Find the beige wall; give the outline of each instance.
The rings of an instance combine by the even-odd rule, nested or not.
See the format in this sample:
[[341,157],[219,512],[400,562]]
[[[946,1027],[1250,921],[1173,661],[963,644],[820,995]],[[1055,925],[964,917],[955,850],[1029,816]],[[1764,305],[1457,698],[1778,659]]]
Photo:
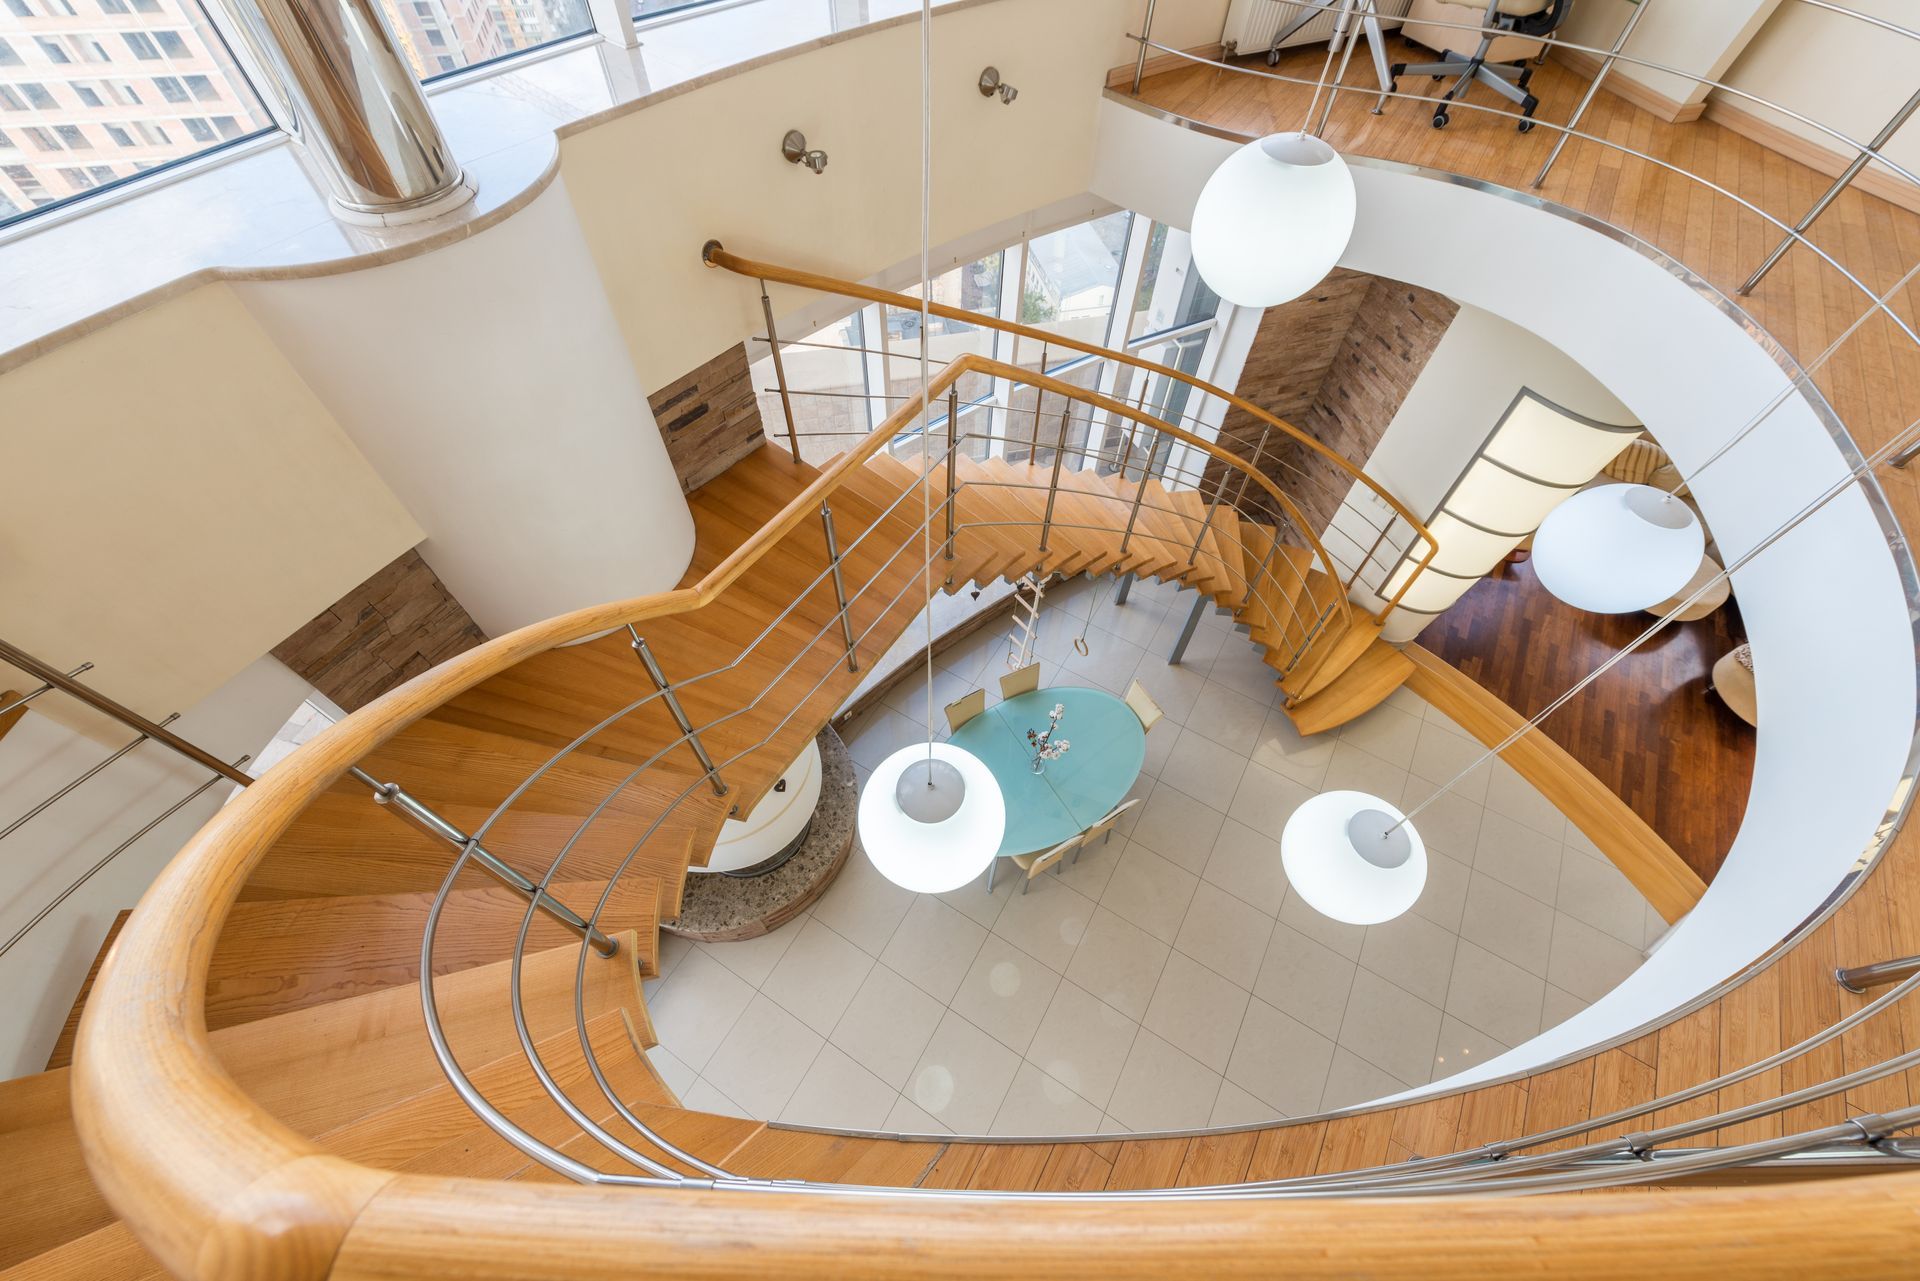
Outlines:
[[[863,33],[582,127],[562,141],[562,172],[644,386],[655,389],[762,329],[757,288],[750,282],[705,268],[698,257],[703,242],[718,237],[736,252],[858,280],[918,253],[920,222],[919,33],[909,24]],[[1087,190],[1091,173],[1098,88],[1112,57],[1109,42],[1089,35],[1118,28],[1120,0],[1004,0],[936,14],[934,29],[934,180],[932,238],[934,245]],[[786,129],[798,128],[831,158],[822,176],[784,162],[777,147]],[[989,63],[1021,92],[1011,107],[980,97],[974,81]],[[775,290],[776,311],[793,311],[811,298]],[[1008,36],[1008,19],[1017,17],[1019,38]]]
[[[1837,129],[1863,143],[1869,140],[1920,85],[1920,43],[1847,17],[1785,1],[1725,75],[1728,85],[1766,98]],[[1789,117],[1726,95],[1735,104],[1784,130],[1851,159],[1853,152],[1843,144]],[[1911,28],[1920,26],[1920,8],[1910,0],[1849,0],[1849,6]],[[1910,170],[1920,173],[1920,121],[1912,121],[1888,143],[1886,154]]]
[[[1200,49],[1218,44],[1230,6],[1230,0],[1162,0],[1155,6],[1154,23],[1150,36],[1155,43],[1182,50]],[[1116,39],[1111,57],[1112,66],[1133,66],[1141,47],[1125,35],[1142,33],[1148,0],[1123,0],[1121,25],[1115,27]]]
[[[11,482],[0,517],[0,636],[59,666],[94,661],[88,682],[154,718],[200,701],[357,583],[421,539],[422,532],[226,285],[199,288],[74,340],[0,377],[0,422],[6,425],[3,459]],[[58,717],[62,697],[51,694],[35,705]]]
[[[1648,8],[1624,53],[1708,79],[1719,79],[1783,0],[1649,0]],[[1610,47],[1633,10],[1629,0],[1580,0],[1561,29],[1561,37],[1570,43],[1603,50]],[[1661,97],[1681,105],[1698,104],[1708,91],[1686,77],[1622,62],[1610,74],[1643,85]]]

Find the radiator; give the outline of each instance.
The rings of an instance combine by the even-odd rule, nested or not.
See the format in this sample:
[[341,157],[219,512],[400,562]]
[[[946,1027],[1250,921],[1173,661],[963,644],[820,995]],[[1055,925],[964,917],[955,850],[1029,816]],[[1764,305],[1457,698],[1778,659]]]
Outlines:
[[[1308,10],[1285,0],[1231,0],[1222,38],[1223,47],[1229,55],[1255,56],[1273,47],[1276,36],[1299,20]],[[1280,47],[1289,47],[1329,40],[1333,31],[1337,14],[1330,11],[1312,15],[1302,27],[1286,36]],[[1385,29],[1396,29],[1412,4],[1412,0],[1377,0],[1376,8]]]

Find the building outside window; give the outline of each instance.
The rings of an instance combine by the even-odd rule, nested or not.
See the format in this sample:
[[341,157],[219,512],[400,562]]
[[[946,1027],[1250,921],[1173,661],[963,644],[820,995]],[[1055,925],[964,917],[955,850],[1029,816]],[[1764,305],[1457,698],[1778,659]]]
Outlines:
[[[24,154],[8,153],[0,177],[0,226],[48,205],[195,155],[210,147],[272,128],[272,121],[198,0],[83,0],[86,15],[59,0],[5,0],[0,13],[0,40],[13,57],[0,54],[0,108]],[[115,62],[140,72],[135,82],[72,79],[78,63]],[[56,174],[40,156],[78,151],[93,159],[103,147],[108,162]],[[114,105],[116,118],[90,135],[83,127],[96,109]],[[178,103],[199,103],[205,115],[174,129]],[[102,14],[113,24],[103,31]]]
[[427,79],[593,31],[586,0],[539,0],[532,4],[514,4],[507,0],[442,0],[438,5],[422,0],[381,0],[381,5],[401,47],[418,77]]

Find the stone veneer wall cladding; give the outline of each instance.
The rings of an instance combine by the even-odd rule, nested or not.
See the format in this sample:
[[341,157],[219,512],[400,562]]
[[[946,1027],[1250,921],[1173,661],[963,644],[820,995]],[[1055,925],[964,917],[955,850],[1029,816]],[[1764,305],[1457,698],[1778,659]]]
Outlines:
[[[683,490],[691,492],[767,442],[746,349],[744,344],[727,350],[654,393],[648,398]],[[844,442],[834,445],[835,454],[846,447]]]
[[344,709],[351,711],[435,665],[486,640],[484,633],[416,551],[409,550],[270,651],[277,658]]
[[[1364,466],[1458,310],[1457,304],[1435,292],[1393,280],[1337,269],[1314,292],[1264,312],[1237,389],[1240,395],[1294,425],[1358,467]],[[1329,524],[1351,485],[1344,472],[1302,444],[1270,442],[1261,469],[1288,493],[1319,532]],[[1260,435],[1261,425],[1253,416],[1234,408],[1224,420],[1220,440],[1249,457]]]

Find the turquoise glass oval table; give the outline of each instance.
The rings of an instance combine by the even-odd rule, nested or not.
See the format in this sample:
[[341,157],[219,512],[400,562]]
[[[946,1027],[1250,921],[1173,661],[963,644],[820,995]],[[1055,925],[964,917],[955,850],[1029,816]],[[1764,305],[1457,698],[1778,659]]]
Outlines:
[[[1081,687],[1057,687],[1034,690],[992,706],[951,734],[951,742],[979,757],[1000,784],[1005,798],[1006,828],[999,857],[1051,849],[1101,820],[1121,802],[1139,775],[1144,762],[1145,734],[1139,719],[1125,701],[1103,690]],[[1057,735],[1072,744],[1066,755],[1046,763],[1043,774],[1034,774],[1026,731],[1044,732],[1055,703],[1065,708]]]

